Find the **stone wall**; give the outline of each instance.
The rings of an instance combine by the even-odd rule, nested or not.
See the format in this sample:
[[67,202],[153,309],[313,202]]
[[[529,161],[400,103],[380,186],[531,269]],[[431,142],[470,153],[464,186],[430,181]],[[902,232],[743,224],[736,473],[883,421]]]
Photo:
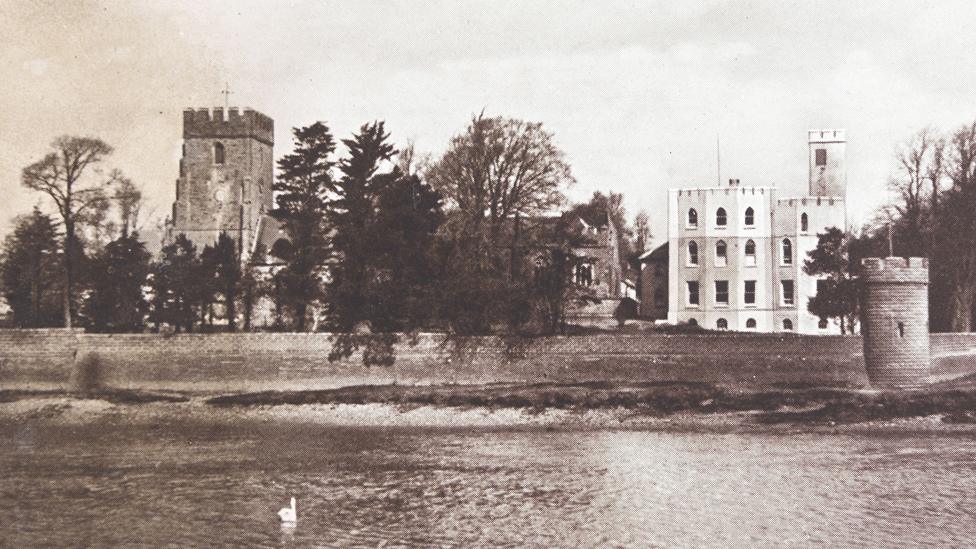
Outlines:
[[[217,392],[327,388],[356,384],[409,384],[519,382],[624,381],[788,382],[865,384],[866,380],[859,336],[780,336],[765,334],[684,335],[602,335],[510,340],[496,337],[447,339],[441,334],[422,334],[414,338],[402,336],[388,348],[378,344],[369,351],[374,354],[392,350],[394,364],[363,366],[362,348],[348,358],[332,362],[328,361],[336,340],[329,334],[268,333],[159,335],[155,334],[100,335],[57,330],[0,330],[0,388],[60,388],[68,386],[75,351],[93,352],[100,358],[103,381],[112,386],[137,389]],[[932,341],[934,371],[954,376],[976,371],[976,334],[935,334]]]

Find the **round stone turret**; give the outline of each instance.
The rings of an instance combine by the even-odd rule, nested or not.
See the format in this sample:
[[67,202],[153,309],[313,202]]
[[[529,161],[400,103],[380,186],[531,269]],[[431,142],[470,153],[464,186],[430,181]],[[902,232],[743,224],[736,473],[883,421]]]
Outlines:
[[866,258],[862,260],[862,288],[861,311],[864,356],[869,380],[872,386],[883,389],[915,389],[925,387],[930,381],[930,359],[928,317],[928,259],[919,257],[905,258]]

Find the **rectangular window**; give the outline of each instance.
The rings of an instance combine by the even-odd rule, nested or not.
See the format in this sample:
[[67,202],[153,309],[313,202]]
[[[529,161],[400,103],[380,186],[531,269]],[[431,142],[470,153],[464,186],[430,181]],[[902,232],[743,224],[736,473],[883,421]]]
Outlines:
[[728,281],[715,281],[715,303],[722,305],[728,305],[729,301]]
[[794,304],[794,280],[781,280],[782,292],[782,304],[785,305],[790,305],[790,306]]
[[699,291],[699,281],[687,281],[687,302],[689,306],[697,306],[700,304]]
[[827,280],[816,280],[816,291],[817,295],[824,295],[827,289]]
[[816,149],[816,158],[815,160],[816,166],[826,166],[827,153],[826,149]]
[[746,280],[744,283],[744,304],[754,305],[756,302],[756,281],[752,280]]

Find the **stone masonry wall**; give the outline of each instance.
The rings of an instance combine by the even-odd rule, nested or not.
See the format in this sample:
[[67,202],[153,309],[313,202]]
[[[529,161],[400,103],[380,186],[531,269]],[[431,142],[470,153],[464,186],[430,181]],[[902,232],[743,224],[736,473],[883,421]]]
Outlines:
[[[396,361],[390,366],[363,366],[361,350],[336,363],[328,360],[335,339],[329,334],[266,333],[161,335],[155,334],[100,335],[57,330],[0,330],[0,389],[24,388],[45,389],[68,387],[75,351],[94,352],[102,364],[102,378],[108,385],[135,389],[216,392],[326,388],[357,384],[426,384],[449,383],[619,381],[793,382],[866,384],[860,341],[858,336],[780,336],[765,334],[691,335],[609,335],[558,337],[523,340],[491,337],[448,340],[441,334],[421,334],[415,340],[403,335],[393,346]],[[934,334],[932,341],[935,372],[955,376],[976,371],[976,334]]]
[[907,389],[925,387],[930,381],[930,337],[928,323],[928,264],[926,258],[866,258],[862,260],[862,298],[861,302],[862,330],[867,371],[871,384],[879,388],[896,388]]

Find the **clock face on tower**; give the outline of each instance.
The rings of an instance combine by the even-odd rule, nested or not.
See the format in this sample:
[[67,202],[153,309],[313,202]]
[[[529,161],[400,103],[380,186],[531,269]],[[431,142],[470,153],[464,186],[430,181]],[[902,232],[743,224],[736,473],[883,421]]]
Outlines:
[[214,197],[216,201],[222,203],[225,201],[226,197],[226,191],[223,189],[219,189],[214,193]]

